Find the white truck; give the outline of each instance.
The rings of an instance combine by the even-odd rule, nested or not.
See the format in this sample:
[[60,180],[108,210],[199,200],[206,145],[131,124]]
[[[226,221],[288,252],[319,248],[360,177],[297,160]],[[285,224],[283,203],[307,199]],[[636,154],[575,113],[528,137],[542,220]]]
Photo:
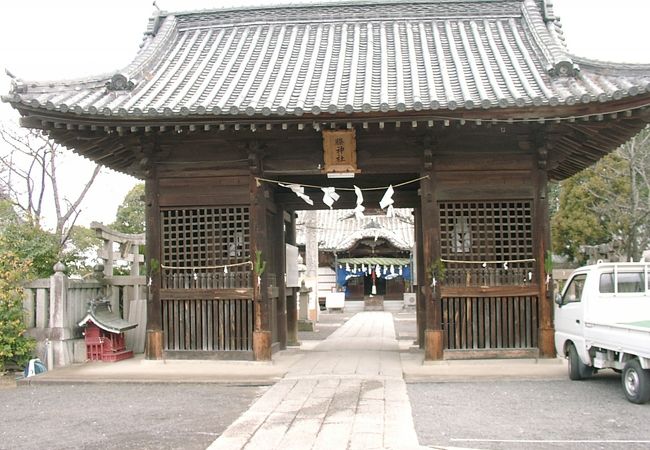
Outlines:
[[555,299],[555,345],[557,353],[568,358],[569,379],[578,380],[587,378],[600,369],[610,368],[622,374],[622,386],[628,401],[640,404],[650,401],[650,263],[600,263],[580,268],[573,272],[563,290]]

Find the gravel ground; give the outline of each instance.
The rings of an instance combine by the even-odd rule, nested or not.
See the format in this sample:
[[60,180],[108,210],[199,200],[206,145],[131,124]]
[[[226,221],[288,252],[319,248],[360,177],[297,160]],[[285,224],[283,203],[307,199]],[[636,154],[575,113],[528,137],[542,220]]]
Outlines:
[[587,381],[523,381],[409,384],[408,388],[416,429],[421,445],[437,445],[489,449],[650,449],[650,404],[638,405],[627,402],[621,389],[619,375],[604,372]]
[[225,386],[206,384],[81,384],[77,385],[34,385],[0,390],[0,449],[68,449],[73,448],[96,449],[204,449],[212,442],[268,388],[262,387]]

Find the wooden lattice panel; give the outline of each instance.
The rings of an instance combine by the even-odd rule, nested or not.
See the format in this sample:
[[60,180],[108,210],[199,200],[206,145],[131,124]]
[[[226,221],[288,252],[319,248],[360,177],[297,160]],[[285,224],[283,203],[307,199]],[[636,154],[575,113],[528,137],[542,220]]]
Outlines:
[[476,298],[471,297],[457,298],[443,298],[440,304],[445,349],[460,350],[485,349],[516,349],[535,348],[538,344],[537,332],[539,324],[538,317],[538,298],[533,296],[518,296],[514,297]]
[[223,268],[215,267],[250,261],[250,216],[248,207],[212,207],[173,209],[165,209],[161,210],[162,241],[163,288],[177,289],[249,287],[251,266],[246,265],[229,267],[226,274]]
[[169,351],[252,351],[253,315],[253,299],[228,299],[212,300],[208,299],[174,300],[162,299],[162,314],[164,334],[164,349]]
[[[508,269],[532,269],[533,265],[531,261],[517,263],[513,261],[533,258],[532,200],[514,200],[512,201],[495,201],[443,202],[439,204],[440,218],[441,250],[443,259],[455,261],[511,261]],[[463,264],[446,264],[449,269],[468,267],[479,269],[479,266]]]

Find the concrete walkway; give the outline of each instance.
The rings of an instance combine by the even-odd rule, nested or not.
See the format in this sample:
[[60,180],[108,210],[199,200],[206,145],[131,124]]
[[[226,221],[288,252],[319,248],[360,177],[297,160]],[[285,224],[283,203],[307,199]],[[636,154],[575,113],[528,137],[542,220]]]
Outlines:
[[283,379],[271,388],[218,438],[209,449],[364,449],[420,449],[414,427],[410,404],[402,372],[402,366],[392,316],[389,312],[363,312],[356,315],[291,367]]

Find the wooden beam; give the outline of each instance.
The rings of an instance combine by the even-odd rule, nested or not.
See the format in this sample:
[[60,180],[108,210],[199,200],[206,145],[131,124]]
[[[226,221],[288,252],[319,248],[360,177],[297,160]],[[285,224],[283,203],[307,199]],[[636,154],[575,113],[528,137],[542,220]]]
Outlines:
[[161,299],[170,300],[190,300],[201,299],[205,300],[236,299],[249,299],[253,298],[253,288],[234,288],[232,289],[160,289],[160,295]]

